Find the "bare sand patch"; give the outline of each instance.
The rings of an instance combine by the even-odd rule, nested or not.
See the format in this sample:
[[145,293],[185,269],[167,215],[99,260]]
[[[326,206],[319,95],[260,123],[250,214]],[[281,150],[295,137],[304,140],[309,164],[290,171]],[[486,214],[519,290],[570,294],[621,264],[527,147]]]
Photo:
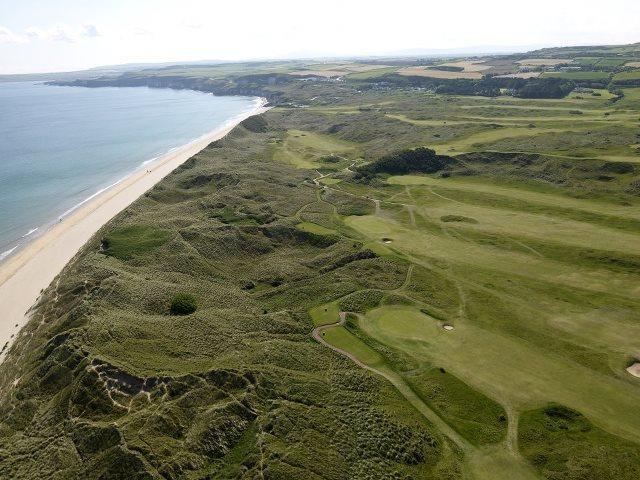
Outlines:
[[636,377],[640,378],[640,362],[636,362],[627,368],[626,371],[635,377]]
[[443,330],[444,329],[448,331],[450,331],[454,330],[454,327],[452,325],[448,324],[444,324],[443,326]]
[[429,69],[425,66],[418,66],[414,67],[406,67],[398,70],[398,74],[406,76],[417,76],[433,78],[450,79],[478,79],[482,78],[482,74],[477,71],[469,71],[471,72],[463,71],[459,72],[453,71],[448,71]]
[[490,69],[493,66],[485,64],[485,61],[473,61],[467,60],[465,61],[448,62],[438,65],[439,66],[459,67],[464,69],[465,72],[478,72]]
[[571,59],[549,58],[535,58],[522,60],[515,62],[524,66],[554,66],[566,63],[571,63],[572,61]]

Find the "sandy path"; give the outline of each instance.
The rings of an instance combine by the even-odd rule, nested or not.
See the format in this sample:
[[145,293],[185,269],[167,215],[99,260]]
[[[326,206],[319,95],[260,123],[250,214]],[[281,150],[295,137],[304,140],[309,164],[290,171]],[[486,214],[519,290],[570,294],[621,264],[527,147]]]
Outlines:
[[202,150],[212,142],[223,137],[245,118],[262,113],[268,109],[263,104],[247,114],[235,119],[233,123],[213,131],[176,150],[165,155],[135,172],[120,183],[102,193],[65,218],[16,254],[0,264],[0,346],[7,346],[0,355],[0,362],[3,358],[11,341],[28,319],[28,310],[34,305],[40,294],[79,250],[103,225],[147,191],[185,161]]

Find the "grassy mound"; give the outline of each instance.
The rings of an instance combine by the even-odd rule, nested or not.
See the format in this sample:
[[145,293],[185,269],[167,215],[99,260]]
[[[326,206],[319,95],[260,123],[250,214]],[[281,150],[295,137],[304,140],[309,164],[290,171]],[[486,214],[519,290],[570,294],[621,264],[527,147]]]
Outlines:
[[104,252],[108,255],[123,260],[131,259],[134,256],[143,254],[152,250],[164,244],[170,237],[170,233],[154,227],[137,225],[116,230],[111,232],[104,237],[102,244]]
[[519,446],[524,456],[545,478],[555,480],[592,480],[607,479],[628,480],[640,478],[640,445],[630,442],[601,430],[580,413],[560,405],[551,405],[544,408],[527,412],[521,416],[519,426]]
[[455,429],[474,445],[480,445],[498,442],[504,439],[507,431],[507,422],[506,413],[501,405],[471,387],[444,369],[433,368],[423,373],[408,378],[409,383],[419,395]]

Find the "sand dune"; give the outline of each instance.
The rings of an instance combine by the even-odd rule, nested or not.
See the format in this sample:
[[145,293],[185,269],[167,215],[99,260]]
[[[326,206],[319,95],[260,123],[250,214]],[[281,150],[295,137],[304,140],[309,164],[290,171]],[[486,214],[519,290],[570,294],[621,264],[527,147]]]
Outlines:
[[40,294],[79,250],[99,229],[103,225],[188,159],[203,149],[212,142],[223,137],[245,118],[261,113],[267,109],[264,102],[252,111],[241,117],[235,118],[233,123],[211,132],[161,157],[140,169],[116,185],[93,198],[16,254],[0,264],[0,346],[7,346],[0,355],[1,361],[10,344],[28,318],[28,311],[34,305]]

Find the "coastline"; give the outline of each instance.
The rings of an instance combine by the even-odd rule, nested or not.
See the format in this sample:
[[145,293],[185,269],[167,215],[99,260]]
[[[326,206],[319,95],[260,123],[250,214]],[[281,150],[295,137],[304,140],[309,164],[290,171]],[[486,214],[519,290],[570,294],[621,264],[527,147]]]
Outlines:
[[62,219],[15,253],[0,263],[0,340],[0,362],[2,362],[14,339],[29,318],[30,310],[37,301],[43,289],[47,288],[66,265],[100,228],[184,162],[208,146],[211,142],[221,139],[243,120],[268,110],[265,99],[261,99],[260,104],[244,114],[236,116],[220,127],[149,162],[144,163],[132,173],[109,187],[88,198],[66,213]]

